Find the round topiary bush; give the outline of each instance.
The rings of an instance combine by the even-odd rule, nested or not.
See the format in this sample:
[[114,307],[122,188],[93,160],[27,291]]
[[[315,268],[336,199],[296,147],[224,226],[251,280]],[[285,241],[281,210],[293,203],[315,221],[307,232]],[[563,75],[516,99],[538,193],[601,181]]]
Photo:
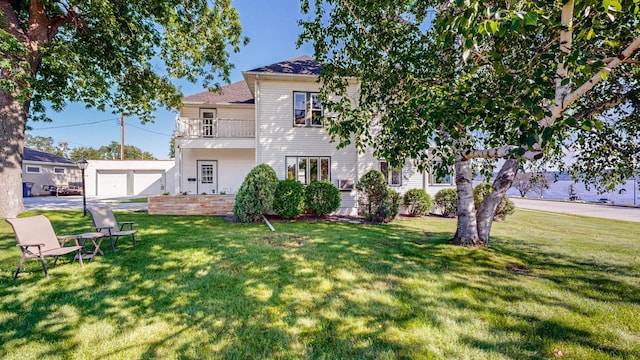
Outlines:
[[457,194],[456,189],[449,188],[447,189],[443,189],[437,192],[434,199],[435,206],[441,210],[443,216],[455,216],[457,213]]
[[252,169],[243,182],[236,195],[234,209],[234,216],[241,222],[256,222],[260,221],[263,214],[273,210],[273,204],[275,192],[278,183],[278,179],[276,174],[272,167],[267,164],[261,164]]
[[280,216],[287,219],[299,217],[303,212],[305,207],[305,190],[303,184],[296,180],[288,179],[279,181],[276,188],[273,208],[276,213]]
[[327,181],[312,181],[307,187],[305,191],[306,208],[314,214],[318,216],[323,216],[331,213],[337,210],[340,205],[340,192],[333,184]]
[[398,193],[388,188],[384,177],[382,173],[376,170],[372,170],[363,175],[356,186],[358,193],[358,205],[360,214],[365,217],[367,221],[375,223],[389,222],[395,218],[399,212],[400,200]]
[[411,216],[419,216],[427,214],[430,212],[433,205],[433,201],[429,195],[422,189],[409,189],[404,195],[403,200],[403,204],[407,209]]
[[[515,211],[515,204],[509,199],[504,195],[501,201],[496,209],[494,216],[494,220],[505,220],[508,215],[512,215]],[[491,190],[491,186],[487,183],[483,182],[474,187],[473,193],[474,197],[474,203],[476,211],[478,210],[480,205],[483,200],[485,195]]]

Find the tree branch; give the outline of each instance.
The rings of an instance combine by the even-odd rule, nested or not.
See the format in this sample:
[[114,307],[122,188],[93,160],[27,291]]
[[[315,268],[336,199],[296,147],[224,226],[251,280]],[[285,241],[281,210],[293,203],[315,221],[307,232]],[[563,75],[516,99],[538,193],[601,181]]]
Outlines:
[[[581,96],[588,92],[597,84],[603,80],[599,71],[578,88],[566,96],[561,104],[556,104],[551,107],[551,115],[541,120],[540,125],[542,127],[547,127],[552,126],[555,121],[560,115],[563,112]],[[608,74],[616,67],[624,63],[625,60],[633,55],[640,47],[640,36],[637,36],[627,47],[624,51],[600,70]]]

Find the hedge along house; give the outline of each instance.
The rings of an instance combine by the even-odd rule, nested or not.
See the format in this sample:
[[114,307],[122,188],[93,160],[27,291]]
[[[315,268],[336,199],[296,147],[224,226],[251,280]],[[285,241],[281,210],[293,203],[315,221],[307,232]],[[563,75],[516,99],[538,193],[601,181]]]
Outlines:
[[25,147],[23,155],[23,182],[30,185],[30,195],[35,196],[49,195],[55,193],[56,189],[80,189],[82,180],[81,176],[81,172],[74,162],[62,156],[51,154],[34,149]]
[[[266,163],[273,167],[280,179],[296,179],[305,184],[315,180],[329,180],[341,190],[341,214],[355,214],[357,210],[355,184],[361,176],[372,169],[380,170],[387,178],[388,185],[401,193],[413,188],[421,188],[433,194],[443,187],[451,186],[451,177],[439,180],[417,171],[409,164],[402,169],[390,169],[384,159],[375,159],[369,151],[361,154],[352,146],[337,150],[324,127],[323,118],[332,114],[326,114],[318,98],[320,64],[310,57],[303,56],[243,72],[244,81],[237,82],[224,87],[218,92],[204,92],[185,97],[183,101],[183,107],[177,119],[175,148],[176,174],[176,193],[206,194],[235,193],[250,170],[258,164]],[[349,96],[357,102],[358,84],[354,79],[350,84]]]

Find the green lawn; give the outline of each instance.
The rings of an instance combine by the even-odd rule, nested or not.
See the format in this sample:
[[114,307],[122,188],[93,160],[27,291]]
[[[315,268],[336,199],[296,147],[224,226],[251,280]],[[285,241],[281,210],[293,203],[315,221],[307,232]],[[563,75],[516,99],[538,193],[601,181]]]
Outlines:
[[[131,359],[147,358],[316,359],[429,359],[433,358],[472,359],[545,359],[549,358],[592,359],[640,359],[640,224],[520,210],[506,221],[494,224],[490,248],[470,249],[451,246],[445,243],[455,229],[455,220],[436,218],[408,220],[380,226],[333,223],[273,223],[277,231],[271,234],[264,224],[246,225],[226,223],[218,217],[155,216],[131,212],[117,212],[118,220],[135,220],[140,231],[138,246],[132,250],[130,239],[123,239],[116,254],[109,253],[82,267],[65,259],[50,271],[51,278],[46,281],[37,261],[30,260],[18,281],[11,278],[20,255],[9,227],[2,221],[0,231],[0,359],[84,358]],[[77,212],[45,211],[59,234],[90,231],[91,221]]]
[[115,201],[115,203],[146,203],[148,202],[148,198],[146,197],[141,197],[143,198],[138,198],[124,199]]

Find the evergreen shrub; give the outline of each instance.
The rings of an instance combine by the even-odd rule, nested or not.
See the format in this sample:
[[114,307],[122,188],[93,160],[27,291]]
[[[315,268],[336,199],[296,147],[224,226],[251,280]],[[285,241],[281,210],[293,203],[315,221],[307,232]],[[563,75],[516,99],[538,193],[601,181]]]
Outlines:
[[243,182],[236,195],[234,209],[234,216],[241,222],[260,222],[262,215],[273,210],[273,206],[275,191],[278,183],[278,179],[276,174],[272,167],[267,164],[261,164],[252,169]]
[[358,193],[358,200],[359,212],[368,221],[374,223],[380,223],[392,221],[398,215],[400,204],[400,197],[398,193],[388,188],[384,177],[382,173],[376,170],[371,170],[364,175],[358,182],[356,186]]
[[307,187],[305,191],[306,208],[314,214],[318,216],[324,216],[337,210],[340,205],[340,193],[336,186],[327,181],[312,181]]
[[455,216],[457,213],[457,194],[456,189],[448,188],[450,189],[443,189],[437,192],[434,199],[434,203],[436,207],[440,209],[440,210],[444,216]]
[[407,209],[411,216],[419,216],[427,214],[430,212],[433,205],[433,201],[429,195],[422,189],[409,189],[404,195],[403,200],[403,204]]
[[276,213],[280,216],[287,219],[299,217],[303,212],[305,207],[305,190],[303,184],[296,180],[288,179],[279,181],[276,188],[273,208]]

